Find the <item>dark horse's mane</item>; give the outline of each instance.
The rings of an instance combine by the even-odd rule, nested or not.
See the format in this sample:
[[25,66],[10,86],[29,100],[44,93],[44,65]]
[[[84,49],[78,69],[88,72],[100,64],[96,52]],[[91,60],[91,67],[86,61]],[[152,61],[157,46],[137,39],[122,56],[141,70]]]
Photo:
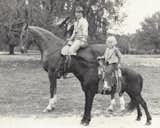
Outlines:
[[72,58],[79,62],[81,65],[84,65],[82,66],[87,68],[90,67],[97,67],[98,65],[97,61],[90,61],[81,56],[72,56]]

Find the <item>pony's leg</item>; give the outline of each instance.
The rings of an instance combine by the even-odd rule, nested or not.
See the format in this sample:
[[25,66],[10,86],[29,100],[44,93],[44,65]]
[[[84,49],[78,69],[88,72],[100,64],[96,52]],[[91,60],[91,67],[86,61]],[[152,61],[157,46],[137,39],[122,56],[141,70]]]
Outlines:
[[106,111],[113,112],[113,109],[116,104],[115,97],[115,95],[113,94],[111,94],[111,102],[109,106],[106,110]]
[[123,95],[121,95],[120,97],[119,95],[120,105],[120,111],[124,111],[125,109],[125,101]]
[[140,121],[141,120],[142,114],[141,109],[139,105],[139,104],[136,106],[137,110],[137,119],[135,120]]
[[149,113],[147,105],[145,101],[142,97],[143,96],[139,95],[135,97],[139,104],[141,104],[141,105],[145,111],[146,117],[147,118],[146,125],[150,125],[151,123],[152,118],[151,117],[150,113]]
[[130,101],[127,106],[126,109],[125,113],[129,112],[129,113],[133,112],[136,107],[137,103],[137,102],[134,95],[130,92],[126,91],[126,92],[129,96],[130,97]]
[[89,123],[91,119],[91,114],[92,104],[94,99],[95,93],[90,90],[86,90],[88,91],[85,91],[85,109],[83,117],[81,121],[81,125],[82,124],[85,126],[89,125]]
[[50,71],[49,70],[48,75],[50,83],[50,97],[48,106],[43,110],[43,112],[47,112],[51,111],[55,109],[55,106],[57,99],[56,93],[57,89],[57,80],[55,76],[55,73]]

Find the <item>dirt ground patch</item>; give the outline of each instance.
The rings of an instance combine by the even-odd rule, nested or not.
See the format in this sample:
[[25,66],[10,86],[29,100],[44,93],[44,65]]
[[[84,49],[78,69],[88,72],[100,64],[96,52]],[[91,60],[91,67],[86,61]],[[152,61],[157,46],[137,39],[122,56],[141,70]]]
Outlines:
[[[0,118],[1,123],[1,127],[6,128],[45,128],[87,128],[79,124],[81,119],[79,116],[69,116],[71,117],[64,116],[66,117],[50,118],[38,118],[34,117],[26,118],[17,118],[5,117]],[[152,123],[150,126],[147,126],[143,123],[145,123],[145,120],[143,118],[141,122],[140,120],[139,122],[135,120],[133,115],[129,116],[117,117],[107,117],[103,116],[93,117],[91,122],[89,126],[86,127],[89,128],[129,128],[157,128],[159,127],[159,123],[160,117],[158,116],[154,116]]]
[[[28,117],[32,116],[31,121],[35,122],[34,126],[41,127],[45,125],[40,121],[41,117],[45,124],[53,125],[53,121],[58,127],[62,127],[62,123],[67,127],[70,127],[73,123],[73,127],[77,127],[77,123],[79,126],[80,119],[83,112],[84,102],[84,95],[82,91],[79,83],[75,77],[65,80],[62,79],[58,81],[58,100],[57,107],[54,112],[48,113],[41,113],[48,103],[49,95],[49,82],[46,74],[41,67],[40,61],[40,57],[37,55],[34,56],[30,55],[26,55],[24,56],[19,54],[15,56],[0,55],[0,103],[0,114],[3,118],[0,118],[0,122],[4,122],[4,126],[10,126],[6,123],[8,117],[11,117],[12,125],[16,128],[21,126],[21,121],[25,123],[29,121]],[[154,118],[156,116],[154,126],[159,122],[156,120],[160,119],[157,115],[160,115],[160,88],[159,84],[160,78],[160,61],[158,57],[153,56],[153,57],[149,56],[145,57],[137,56],[125,56],[125,64],[131,68],[142,74],[144,79],[144,85],[142,94],[144,98],[147,102],[149,110]],[[135,121],[136,116],[134,111],[133,116],[119,117],[110,117],[110,115],[106,115],[105,110],[109,104],[110,98],[109,96],[96,95],[94,102],[92,111],[93,119],[90,127],[104,127],[103,123],[109,128],[116,128],[118,122],[122,125],[117,128],[126,128],[127,122],[131,124],[131,128],[135,126],[144,126],[145,120],[145,116],[143,116],[143,121],[140,123]],[[149,61],[153,60],[157,63],[152,66],[152,64],[148,65],[142,65],[147,62],[151,62]],[[125,95],[126,102],[130,101],[129,100],[127,95]],[[19,119],[17,121],[13,120],[17,118]],[[65,122],[60,123],[62,119]],[[18,123],[17,127],[14,125]],[[47,118],[51,118],[48,121]]]

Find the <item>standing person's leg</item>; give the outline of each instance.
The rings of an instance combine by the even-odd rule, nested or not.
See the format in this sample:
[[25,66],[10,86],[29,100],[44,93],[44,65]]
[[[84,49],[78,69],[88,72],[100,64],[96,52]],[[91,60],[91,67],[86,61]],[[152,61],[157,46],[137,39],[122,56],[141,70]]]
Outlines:
[[121,91],[121,76],[120,72],[121,74],[119,67],[118,69],[118,64],[116,62],[114,65],[114,69],[116,80],[117,84],[116,82],[116,92],[119,94]]
[[120,104],[120,111],[124,111],[125,109],[125,102],[122,92],[122,74],[120,68],[119,69],[118,64],[114,64],[115,72],[116,79],[117,83],[116,88],[116,93],[119,98]]

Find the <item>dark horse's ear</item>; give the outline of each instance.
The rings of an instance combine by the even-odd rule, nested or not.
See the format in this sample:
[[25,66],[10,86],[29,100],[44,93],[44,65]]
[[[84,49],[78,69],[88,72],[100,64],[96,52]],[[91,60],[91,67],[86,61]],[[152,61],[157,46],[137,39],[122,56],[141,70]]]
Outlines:
[[23,30],[27,30],[28,28],[28,23],[25,23],[23,27]]

